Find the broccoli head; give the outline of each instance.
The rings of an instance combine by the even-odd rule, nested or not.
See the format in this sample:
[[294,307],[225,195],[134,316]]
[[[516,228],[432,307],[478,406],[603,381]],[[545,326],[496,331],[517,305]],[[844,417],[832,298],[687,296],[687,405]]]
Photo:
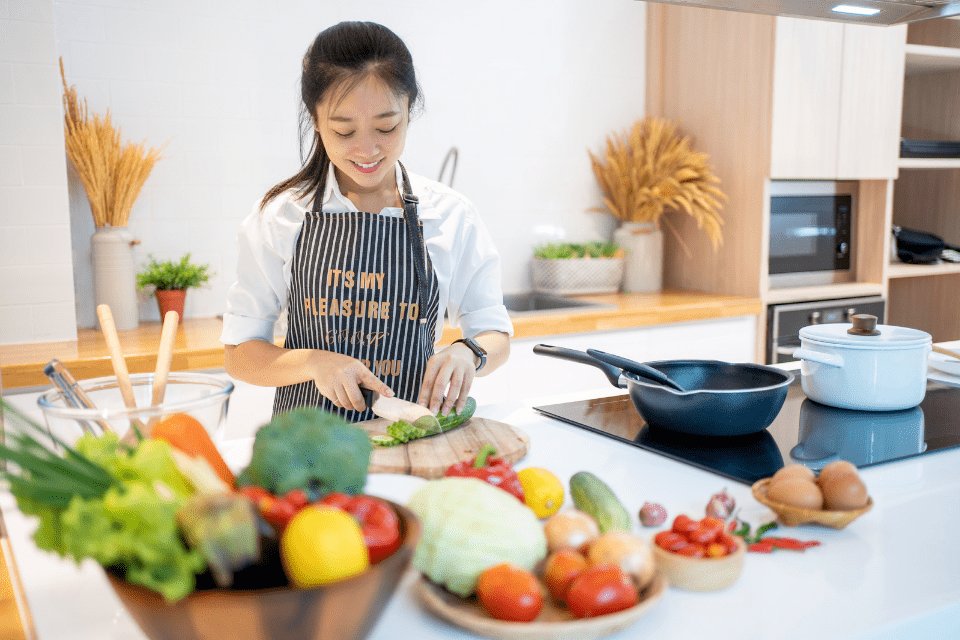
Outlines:
[[304,489],[313,500],[333,491],[355,494],[360,493],[365,485],[372,447],[366,432],[335,415],[315,408],[299,408],[276,415],[271,422],[259,428],[254,441],[251,463],[237,478],[240,486],[257,485],[278,496],[297,488]]

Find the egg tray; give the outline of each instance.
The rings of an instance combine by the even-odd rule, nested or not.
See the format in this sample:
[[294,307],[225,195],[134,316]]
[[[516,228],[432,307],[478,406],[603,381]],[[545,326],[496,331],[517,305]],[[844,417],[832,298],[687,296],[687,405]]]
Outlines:
[[770,477],[756,482],[752,486],[752,493],[756,500],[773,510],[781,521],[787,526],[798,526],[804,524],[816,524],[836,529],[843,529],[853,521],[871,509],[873,505],[872,498],[868,497],[867,504],[862,508],[850,510],[817,510],[798,507],[770,500],[767,495]]

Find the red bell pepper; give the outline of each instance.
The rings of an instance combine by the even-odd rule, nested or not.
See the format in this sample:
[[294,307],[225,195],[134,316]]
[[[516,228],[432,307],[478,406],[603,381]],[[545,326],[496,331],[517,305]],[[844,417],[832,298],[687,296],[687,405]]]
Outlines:
[[340,509],[352,515],[359,523],[369,555],[371,564],[375,564],[389,556],[401,546],[401,540],[399,519],[391,507],[383,501],[372,496],[360,495],[352,496],[339,492],[332,492],[323,498],[320,502]]
[[451,477],[472,477],[480,479],[504,490],[518,498],[525,505],[525,497],[522,485],[516,472],[506,460],[494,456],[495,450],[493,446],[488,443],[482,448],[473,462],[466,461],[455,464],[447,469],[444,476]]

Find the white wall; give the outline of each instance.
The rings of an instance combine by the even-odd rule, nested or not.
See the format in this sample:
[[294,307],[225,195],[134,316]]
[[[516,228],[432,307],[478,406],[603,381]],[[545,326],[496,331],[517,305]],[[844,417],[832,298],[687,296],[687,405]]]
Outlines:
[[[599,151],[608,132],[625,128],[643,114],[645,7],[635,0],[431,0],[403,3],[392,0],[280,0],[276,2],[195,0],[125,2],[121,0],[53,0],[57,54],[64,57],[67,79],[97,113],[109,109],[126,137],[155,146],[170,141],[131,214],[130,229],[141,242],[134,250],[138,266],[151,254],[166,260],[190,251],[195,259],[211,264],[216,275],[209,287],[189,292],[185,316],[211,316],[221,313],[235,267],[234,239],[237,225],[264,191],[299,168],[297,133],[299,64],[304,51],[318,31],[342,19],[379,21],[397,32],[411,48],[426,98],[426,112],[411,126],[403,162],[412,171],[437,179],[444,156],[453,145],[460,150],[454,186],[475,202],[493,234],[504,260],[504,291],[528,291],[530,246],[549,239],[609,239],[615,224],[611,217],[585,211],[601,201],[589,164],[587,149]],[[81,327],[94,326],[89,240],[94,228],[84,193],[71,169],[69,179],[77,321]],[[0,323],[0,343],[26,342],[41,338],[9,331]],[[160,319],[153,299],[141,299],[141,319]]]
[[0,342],[11,343],[76,339],[77,325],[75,311],[73,267],[71,252],[71,220],[68,202],[59,70],[57,63],[54,17],[51,0],[0,0]]

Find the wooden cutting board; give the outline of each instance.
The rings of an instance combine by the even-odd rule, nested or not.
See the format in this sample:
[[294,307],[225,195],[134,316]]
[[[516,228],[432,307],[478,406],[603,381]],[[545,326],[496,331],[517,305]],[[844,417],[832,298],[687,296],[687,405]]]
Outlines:
[[[414,440],[405,444],[389,447],[374,447],[371,457],[369,473],[399,473],[431,479],[442,477],[450,466],[461,461],[473,460],[484,445],[489,442],[496,450],[496,455],[505,459],[512,464],[523,458],[529,449],[529,436],[520,430],[499,421],[474,417],[462,425],[447,432]],[[372,435],[385,435],[389,420],[376,419],[356,424]]]

